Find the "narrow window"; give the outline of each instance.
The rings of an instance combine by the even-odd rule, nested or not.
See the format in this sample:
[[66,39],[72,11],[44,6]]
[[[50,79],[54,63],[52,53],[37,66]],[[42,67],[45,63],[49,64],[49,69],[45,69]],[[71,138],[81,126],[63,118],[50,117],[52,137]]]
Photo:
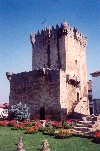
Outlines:
[[79,93],[77,91],[77,100],[79,103]]
[[77,65],[77,60],[75,60],[75,65]]

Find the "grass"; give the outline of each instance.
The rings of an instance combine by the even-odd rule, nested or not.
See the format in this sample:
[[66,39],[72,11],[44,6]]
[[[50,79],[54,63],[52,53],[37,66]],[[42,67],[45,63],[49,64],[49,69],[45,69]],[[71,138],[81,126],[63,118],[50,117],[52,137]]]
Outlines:
[[67,139],[56,139],[52,137],[44,135],[41,135],[43,134],[39,132],[39,133],[32,135],[34,134],[24,134],[25,131],[23,130],[12,130],[8,127],[0,127],[0,151],[14,151],[19,140],[18,140],[20,136],[23,136],[23,142],[25,150],[26,151],[39,151],[41,149],[41,145],[43,141],[43,140],[47,139],[50,145],[50,150],[53,151],[100,151],[100,144],[96,144],[91,141],[90,139],[77,137],[71,137]]

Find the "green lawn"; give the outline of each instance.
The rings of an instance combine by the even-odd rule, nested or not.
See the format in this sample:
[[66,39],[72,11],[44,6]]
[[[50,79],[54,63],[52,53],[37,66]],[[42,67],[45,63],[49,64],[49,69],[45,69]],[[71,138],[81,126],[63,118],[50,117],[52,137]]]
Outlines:
[[90,139],[84,138],[75,137],[71,137],[67,139],[56,139],[52,137],[44,135],[41,135],[43,134],[39,132],[39,133],[32,135],[34,134],[24,134],[25,131],[21,130],[12,130],[8,127],[0,127],[0,151],[14,151],[15,148],[17,143],[18,143],[18,138],[21,136],[23,136],[23,142],[25,150],[26,151],[39,151],[41,148],[41,144],[43,141],[43,140],[47,139],[50,145],[50,147],[51,151],[100,151],[100,145],[98,144],[93,143]]

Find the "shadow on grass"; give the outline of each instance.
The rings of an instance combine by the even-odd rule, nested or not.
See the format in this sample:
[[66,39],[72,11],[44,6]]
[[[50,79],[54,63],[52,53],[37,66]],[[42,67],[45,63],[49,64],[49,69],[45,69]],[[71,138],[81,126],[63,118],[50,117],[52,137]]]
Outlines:
[[92,142],[96,144],[100,144],[100,139],[98,140],[99,139],[94,139],[93,137]]
[[75,134],[71,135],[74,137],[85,138],[92,140],[90,141],[96,144],[100,144],[100,138],[99,140],[94,138],[93,135],[82,135]]

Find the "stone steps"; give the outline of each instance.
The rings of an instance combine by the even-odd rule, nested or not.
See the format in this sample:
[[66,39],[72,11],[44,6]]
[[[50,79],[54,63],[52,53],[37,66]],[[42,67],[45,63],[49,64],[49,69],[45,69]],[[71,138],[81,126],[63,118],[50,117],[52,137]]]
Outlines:
[[82,133],[90,131],[89,130],[89,128],[87,127],[74,127],[74,130],[81,131]]
[[91,116],[87,116],[82,119],[84,120],[79,121],[76,126],[72,129],[72,134],[76,134],[77,136],[77,134],[80,135],[89,134],[93,134],[94,133],[96,129],[100,129],[99,122],[100,124],[100,116],[97,117],[93,115]]
[[84,124],[93,124],[93,122],[91,121],[80,121],[77,123]]
[[78,134],[82,135],[87,134],[92,134],[93,133],[92,129],[84,130],[86,131],[82,130],[79,130],[73,129],[71,133],[72,134]]
[[73,130],[71,133],[72,134],[83,134],[82,131]]
[[97,116],[92,115],[90,116],[83,117],[84,122],[85,120],[88,121],[97,121]]
[[84,123],[79,123],[75,126],[78,127],[87,127],[91,128],[92,126],[92,124],[88,123],[82,124]]
[[70,133],[73,134],[80,134],[78,135],[90,134],[90,131],[85,132],[74,130]]

